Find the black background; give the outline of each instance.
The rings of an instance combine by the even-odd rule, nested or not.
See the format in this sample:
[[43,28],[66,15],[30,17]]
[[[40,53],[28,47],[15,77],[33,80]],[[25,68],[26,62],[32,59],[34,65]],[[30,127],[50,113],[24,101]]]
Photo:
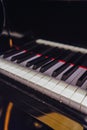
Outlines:
[[77,2],[65,1],[57,1],[37,0],[5,0],[6,11],[8,18],[8,28],[11,28],[9,29],[14,30],[20,32],[24,32],[28,31],[32,32],[35,37],[43,38],[46,39],[54,41],[58,41],[61,42],[75,45],[80,46],[87,47],[87,2],[75,1]]

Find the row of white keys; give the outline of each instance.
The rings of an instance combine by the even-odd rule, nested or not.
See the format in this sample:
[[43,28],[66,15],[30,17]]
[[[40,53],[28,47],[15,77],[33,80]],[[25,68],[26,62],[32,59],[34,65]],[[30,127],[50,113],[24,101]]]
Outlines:
[[[81,103],[84,98],[86,95],[86,91],[85,91],[78,87],[74,85],[76,85],[76,84],[81,75],[87,70],[84,69],[79,67],[77,71],[78,71],[78,75],[76,77],[71,83],[71,85],[75,86],[76,87],[73,87],[73,89],[71,93],[72,94],[71,97],[68,98],[70,98],[69,103],[70,106],[72,107],[73,106],[78,110],[82,109],[81,108]],[[79,72],[80,72],[80,73],[79,74]],[[71,89],[70,88],[70,90],[71,90]]]
[[[70,98],[68,97],[65,99],[69,99],[69,103],[68,105],[84,112],[83,110],[85,109],[85,113],[86,111],[86,107],[87,103],[86,102],[87,98],[84,96],[86,96],[86,92],[82,90],[79,87],[79,89],[69,85],[68,87],[68,84],[62,81],[57,81],[56,79],[52,79],[52,77],[46,76],[43,77],[41,74],[41,77],[38,79],[37,80],[36,84],[35,82],[32,82],[34,81],[29,79],[32,79],[34,79],[34,76],[37,76],[38,77],[38,74],[36,72],[32,71],[30,73],[28,72],[25,74],[23,73],[24,77],[23,75],[22,80],[23,83],[28,85],[29,86],[33,87],[34,89],[38,89],[38,91],[41,91],[43,93],[47,92],[45,93],[51,96],[49,97],[52,97],[60,101],[62,101],[62,95],[66,97],[66,95],[63,95],[62,91],[66,89],[64,88],[71,88],[67,91],[70,93],[71,91],[72,96]],[[7,63],[6,65],[7,62],[3,62],[3,59],[0,63],[0,67],[2,69],[6,68],[7,67]],[[16,75],[16,80],[20,81],[21,77],[20,74],[19,76],[17,72]],[[15,63],[13,68],[15,69],[16,67],[19,69],[16,71],[20,70],[20,68],[21,68],[23,67],[18,68],[20,67],[17,67],[19,65],[15,65]],[[8,69],[8,72],[13,74],[13,78],[14,78],[14,74],[15,75],[13,71],[11,70],[12,71],[11,73]],[[9,64],[8,64],[9,66],[13,65],[14,64],[12,64],[8,62]],[[51,82],[52,84],[54,80],[54,84],[55,85],[51,86]],[[21,69],[21,70],[21,74],[23,72],[25,71]],[[72,91],[69,90],[73,90],[74,92],[73,94]],[[4,65],[4,68],[2,67],[1,66]],[[29,77],[29,75],[31,75],[33,76],[30,76],[30,78]],[[64,103],[66,104],[65,101]],[[8,73],[7,74],[8,76]]]
[[[72,74],[65,82],[63,81],[60,82],[53,90],[56,94],[57,92],[59,96],[59,93],[61,95],[63,93],[64,95],[65,93],[65,97],[66,95],[68,99],[68,97],[66,92],[64,93],[63,92],[65,90],[69,87],[68,86],[72,81],[72,79],[73,81],[80,72],[79,70],[79,73],[75,72],[74,71],[75,75],[74,73],[72,77]],[[67,84],[66,82],[67,80],[68,82]],[[71,67],[72,67],[72,66],[71,65]],[[60,97],[60,98],[61,98],[62,97]],[[65,88],[66,88],[66,89],[65,89]]]
[[84,91],[78,87],[76,86],[75,85],[79,77],[83,74],[85,70],[84,70],[81,68],[77,69],[81,71],[77,71],[81,73],[78,73],[78,74],[70,84],[73,84],[71,85],[70,85],[66,88],[64,90],[61,94],[61,98],[62,102],[63,102],[68,105],[77,109],[78,110],[80,110],[82,100],[83,100],[86,95],[86,91]]
[[[62,82],[59,83],[53,90],[53,92],[57,93],[58,96],[54,95],[52,96],[55,96],[61,101],[68,105],[69,105],[70,101],[73,100],[70,105],[72,106],[75,99],[73,98],[79,95],[80,95],[79,99],[81,103],[82,100],[80,100],[84,98],[80,96],[85,95],[83,91],[82,93],[79,89],[76,93],[76,96],[75,95],[72,97],[73,94],[77,89],[78,88],[71,85],[68,85],[68,84],[62,81]],[[73,81],[79,79],[77,78],[79,74],[80,74],[82,69],[79,68],[76,72],[73,72],[76,74],[72,74],[74,75],[69,78],[69,82],[67,83],[70,83],[73,79]],[[78,105],[75,106],[74,104],[75,109],[77,106]],[[77,100],[75,101],[78,101],[78,97]],[[72,99],[69,98],[73,97],[72,98]],[[71,77],[71,81],[70,79]]]

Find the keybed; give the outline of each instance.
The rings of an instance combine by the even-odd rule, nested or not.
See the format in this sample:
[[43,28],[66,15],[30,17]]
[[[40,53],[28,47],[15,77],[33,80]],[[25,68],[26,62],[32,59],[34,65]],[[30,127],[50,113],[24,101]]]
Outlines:
[[41,93],[46,95],[67,105],[83,113],[87,114],[87,91],[86,93],[87,85],[87,60],[86,62],[87,56],[87,50],[82,48],[71,46],[65,45],[40,39],[23,46],[19,48],[21,49],[17,50],[14,48],[11,50],[6,52],[2,55],[0,57],[0,73],[1,73],[27,86],[40,92]]

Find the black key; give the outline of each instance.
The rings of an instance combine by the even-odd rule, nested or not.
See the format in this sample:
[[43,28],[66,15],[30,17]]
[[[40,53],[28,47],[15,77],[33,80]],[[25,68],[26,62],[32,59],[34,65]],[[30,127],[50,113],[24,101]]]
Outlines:
[[76,85],[81,87],[83,84],[87,79],[87,70],[78,80],[76,84]]
[[77,61],[79,56],[80,57],[83,55],[79,52],[76,53],[75,51],[74,54],[67,62],[75,64]]
[[14,48],[12,48],[4,53],[4,55],[5,55],[11,52],[16,50],[16,48],[12,47]]
[[4,54],[3,58],[7,58],[15,54],[21,52],[19,50],[13,49],[14,50],[7,52],[9,53]]
[[65,53],[64,51],[63,56],[62,54],[60,58],[62,58],[59,60],[63,60],[67,62],[68,59],[70,59],[68,58],[72,56],[70,55],[74,53],[73,52],[69,50],[65,50]]
[[34,64],[33,68],[34,70],[37,69],[47,62],[48,62],[52,59],[48,58],[46,58],[38,63]]
[[[26,45],[24,46],[18,47],[18,48],[17,50],[15,46],[13,49],[12,49],[4,53],[4,54],[3,58],[7,58],[22,51],[27,48]],[[29,49],[33,46],[37,44],[34,42],[30,45],[29,46],[30,48]]]
[[52,74],[53,77],[56,77],[61,73],[67,68],[70,66],[70,63],[66,63],[68,64],[64,64],[55,70],[54,71]]
[[39,57],[28,62],[27,62],[26,66],[29,67],[45,59],[45,57],[43,56],[41,56]]
[[54,71],[52,75],[54,77],[56,77],[61,73],[67,68],[71,65],[70,64],[69,62],[73,62],[71,61],[75,62],[75,59],[77,61],[76,57],[79,56],[78,53],[72,52],[68,57],[68,59],[66,56],[67,61],[66,59],[67,62],[55,70]]
[[36,44],[32,46],[27,50],[25,50],[25,52],[21,54],[19,54],[15,56],[14,55],[11,59],[11,61],[20,60],[23,58],[23,60],[25,56],[26,58],[30,53],[31,55],[31,51],[39,45]]
[[[58,63],[58,59],[59,61],[62,57],[63,60],[64,56],[66,58],[68,53],[69,55],[70,53],[69,58],[65,59],[68,60],[70,57],[71,59],[71,54],[69,50],[65,51],[66,50],[61,50],[61,51],[56,59],[48,63],[41,67],[40,72],[42,72],[42,73],[46,71],[50,68],[57,63]],[[72,57],[74,54],[73,52]]]
[[57,63],[58,63],[58,62],[57,58],[56,60],[54,60],[46,64],[41,67],[40,72],[42,72],[42,73],[46,71],[50,68]]
[[43,53],[45,54],[40,57],[35,59],[28,62],[27,62],[26,66],[28,67],[34,65],[36,63],[41,61],[47,57],[45,56],[51,53],[51,50],[53,50],[53,48],[48,49],[50,50],[47,49],[45,53]]
[[87,54],[85,54],[84,58],[80,64],[79,65],[86,67],[87,67]]
[[28,59],[33,57],[34,56],[36,55],[34,54],[27,54],[26,56],[22,58],[17,60],[17,63],[21,63]]
[[79,63],[80,65],[85,58],[86,58],[87,54],[81,54],[79,58],[78,56],[78,60],[77,58],[75,62],[74,61],[75,65],[76,66],[74,66],[68,70],[68,71],[64,73],[61,79],[64,80],[68,79],[78,68],[79,67]]
[[49,56],[47,57],[54,58],[52,57],[56,58],[57,57],[60,50],[61,49],[59,49],[56,47],[52,48],[48,51],[48,52],[43,55],[45,56]]
[[64,81],[68,79],[78,68],[78,66],[73,66],[73,67],[68,70],[68,71],[64,73],[61,79],[61,80],[65,80]]

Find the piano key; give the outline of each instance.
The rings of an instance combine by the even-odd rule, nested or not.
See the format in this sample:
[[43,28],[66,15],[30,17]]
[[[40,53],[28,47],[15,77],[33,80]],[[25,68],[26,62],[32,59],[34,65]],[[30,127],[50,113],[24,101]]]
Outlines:
[[52,74],[53,77],[56,77],[61,73],[67,68],[70,66],[70,63],[66,63],[68,64],[64,64],[58,68],[54,70],[54,72]]
[[[20,63],[20,65],[25,66],[26,68],[26,64],[30,61],[31,61],[40,57],[40,55],[36,55],[32,57],[33,58],[27,59],[27,60]],[[31,67],[30,66],[30,68],[31,68]]]
[[82,85],[87,79],[87,70],[78,80],[76,84],[78,86],[82,86]]
[[78,86],[75,86],[77,81],[79,77],[85,70],[82,68],[78,68],[78,70],[74,73],[73,74],[66,82],[67,83],[70,85],[62,91],[61,96],[61,101],[68,105],[69,105],[70,99],[71,97],[75,92],[78,88]]
[[82,84],[81,89],[85,89],[83,90],[87,91],[87,80]]
[[40,80],[45,76],[39,73],[36,73],[38,74],[34,76],[29,80],[32,81],[34,83],[38,82]]
[[78,66],[73,66],[73,67],[69,69],[69,70],[64,73],[61,79],[65,81],[66,80],[78,69]]
[[39,62],[34,64],[33,69],[35,70],[39,68],[46,63],[52,60],[50,58],[46,58],[41,61],[39,61]]
[[[2,59],[0,59],[0,72],[10,77],[11,78],[15,79],[15,80],[20,82],[28,86],[29,87],[30,87],[39,91],[40,92],[44,93],[44,95],[46,90],[46,96],[47,94],[47,93],[53,98],[57,100],[58,98],[58,101],[61,101],[61,94],[68,86],[68,84],[62,81],[61,81],[57,80],[54,84],[52,88],[52,86],[50,87],[49,85],[52,80],[52,77],[46,76],[44,74],[44,78],[42,75],[42,78],[35,83],[30,79],[33,79],[34,76],[37,75],[37,72],[33,71],[29,69],[28,72],[27,71],[25,75],[24,72],[24,67],[22,67],[16,64],[10,63],[12,62],[5,61]],[[70,101],[71,107],[78,109],[80,107],[77,107],[82,105],[81,104],[85,97],[83,96],[85,96],[85,92],[84,91],[80,89],[78,91],[74,91],[78,93],[75,93],[71,96]],[[5,67],[6,69],[9,64],[9,68],[12,67],[12,70],[5,71],[4,69]],[[20,73],[20,68],[22,73],[23,71],[23,75],[21,79],[21,77],[18,73],[19,71]],[[75,102],[75,97],[78,96],[79,94],[79,100],[81,101],[78,101],[77,98]],[[15,69],[16,67],[17,69],[16,75],[15,73],[14,75]],[[45,88],[45,85],[47,85],[47,88]],[[2,69],[2,65],[4,65],[4,68],[3,67]],[[12,71],[14,68],[14,72]],[[52,95],[49,94],[51,93]],[[55,78],[54,80],[56,80]],[[58,83],[56,82],[58,81]],[[79,91],[81,90],[81,92]],[[77,105],[76,104],[77,101]],[[73,104],[75,105],[72,105]]]
[[65,81],[65,82],[69,84],[69,83],[73,85],[76,85],[76,83],[79,77],[83,72],[83,69],[81,68],[77,68],[75,72],[73,73],[71,73],[73,74],[69,76]]
[[[12,48],[11,51],[6,51],[8,52],[4,53],[3,58],[7,58],[20,52],[24,50],[25,48],[25,46],[21,46],[23,47],[18,47],[18,49],[16,49],[16,46],[13,50]],[[28,45],[30,46],[30,48],[35,45],[35,46],[38,45],[33,42],[32,45]]]
[[23,58],[27,57],[27,55],[31,54],[32,49],[36,48],[38,45],[36,44],[35,44],[30,47],[29,45],[29,49],[24,51],[24,53],[22,54],[18,54],[12,57],[11,60],[12,61],[19,60]]
[[[62,76],[62,80],[65,80],[69,78],[69,76],[71,76],[77,70],[79,66],[78,66],[79,64],[81,64],[81,62],[85,59],[86,56],[86,54],[81,54],[81,56],[80,57],[78,57],[78,59],[74,62],[75,63],[75,66],[74,66],[69,70],[66,73],[64,73],[64,75]],[[78,65],[76,66],[76,65]]]
[[65,59],[66,63],[71,62],[69,63],[73,63],[74,57],[75,59],[78,53],[76,52],[70,51],[70,49],[68,53],[65,57],[64,55],[64,61]]
[[72,64],[68,67],[55,78],[61,80],[62,77],[64,73],[70,69],[70,67],[71,69],[73,65]]
[[56,93],[52,95],[55,99],[55,95],[57,99],[60,100],[60,96],[62,92],[68,85],[69,84],[64,83],[66,82],[60,81],[59,82],[52,90],[52,92]]
[[50,81],[43,86],[45,89],[43,89],[43,93],[49,95],[51,98],[52,96],[53,87],[54,89],[56,86],[60,81],[53,78],[51,78]]
[[49,62],[41,67],[40,72],[42,72],[42,73],[46,71],[57,63],[58,63],[58,60],[56,59],[54,60],[53,60]]
[[28,52],[26,51],[22,51],[25,53],[20,54],[20,53],[13,56],[12,55],[11,61],[14,61],[21,57],[22,59],[22,55],[23,56]]
[[38,83],[37,81],[37,85],[41,86],[45,86],[45,84],[46,84],[53,78],[46,76],[44,76]]
[[31,58],[35,56],[35,54],[29,54],[27,53],[25,57],[17,59],[17,61],[15,62],[20,63],[26,61],[26,60]]
[[87,113],[87,96],[85,96],[85,97],[81,103],[81,112]]
[[[75,75],[76,75],[75,79],[71,81],[73,82],[69,83],[74,86],[75,86],[78,80],[81,76],[86,70],[80,67],[72,74],[73,75],[69,78],[72,78],[74,74]],[[70,80],[68,79],[66,82],[68,82]]]
[[39,56],[41,57],[37,57],[36,59],[31,60],[28,62],[27,62],[26,66],[29,67],[35,64],[36,63],[37,63],[42,60],[45,59],[45,56]]
[[64,64],[65,63],[60,61],[58,62],[53,66],[43,73],[50,76],[52,76],[53,71],[57,68]]
[[81,104],[87,93],[86,91],[82,91],[79,87],[71,97],[70,99],[70,103],[69,103],[71,107],[73,106],[78,110],[80,110],[81,106]]
[[77,86],[67,85],[69,86],[65,88],[61,93],[61,95],[60,100],[66,104],[67,105],[69,105],[70,99],[71,97],[75,92],[78,88]]
[[12,52],[16,50],[16,48],[14,47],[9,50],[5,52],[3,57],[7,54]]
[[42,72],[42,73],[46,71],[58,62],[58,60],[64,59],[68,56],[66,55],[71,53],[70,52],[69,50],[65,51],[66,50],[61,50],[61,53],[58,54],[57,58],[50,62],[46,64],[41,67],[40,72]]
[[3,55],[3,58],[7,58],[11,56],[20,52],[22,50],[18,51],[20,50],[14,50],[10,51],[10,52]]

